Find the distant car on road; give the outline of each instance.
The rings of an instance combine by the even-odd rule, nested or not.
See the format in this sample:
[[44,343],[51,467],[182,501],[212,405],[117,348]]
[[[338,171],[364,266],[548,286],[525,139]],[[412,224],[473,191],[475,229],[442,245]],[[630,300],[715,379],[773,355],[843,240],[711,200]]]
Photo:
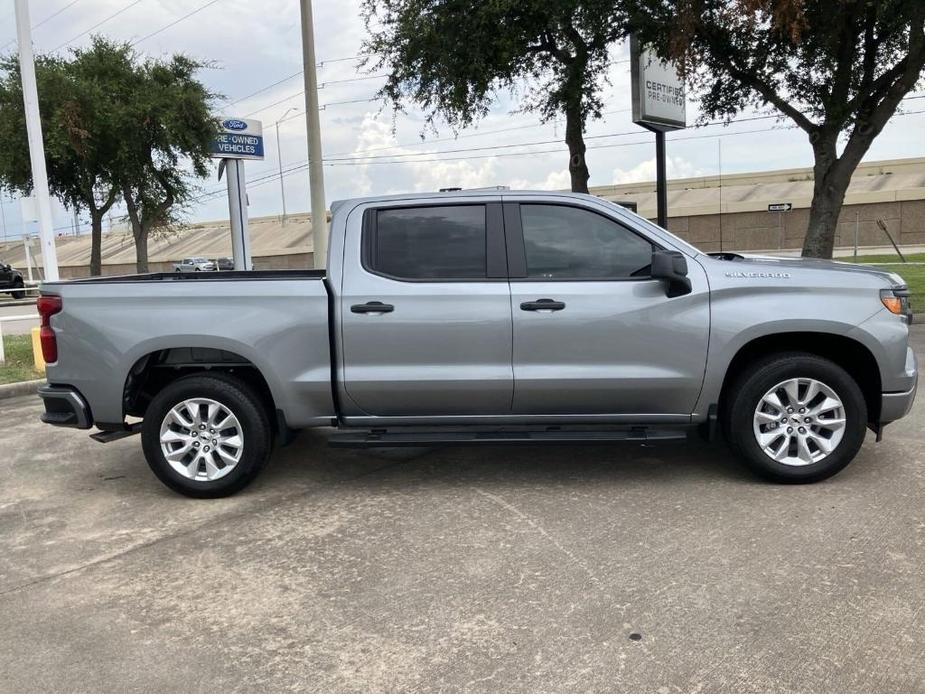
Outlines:
[[216,269],[215,263],[204,257],[191,257],[185,258],[173,266],[176,272],[187,272],[212,271]]
[[0,290],[15,289],[20,288],[20,291],[4,292],[1,296],[7,294],[11,295],[14,299],[22,299],[25,297],[24,282],[22,273],[14,268],[10,265],[0,261]]
[[234,263],[232,259],[227,257],[220,257],[215,260],[216,269],[219,271],[229,271],[234,270]]

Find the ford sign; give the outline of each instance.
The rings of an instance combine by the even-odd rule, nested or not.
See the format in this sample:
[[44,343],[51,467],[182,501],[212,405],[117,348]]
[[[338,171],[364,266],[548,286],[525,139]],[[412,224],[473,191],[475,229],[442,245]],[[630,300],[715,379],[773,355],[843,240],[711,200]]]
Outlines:
[[222,122],[222,126],[227,130],[231,130],[236,131],[246,130],[248,126],[246,122],[242,120],[238,119],[228,119]]

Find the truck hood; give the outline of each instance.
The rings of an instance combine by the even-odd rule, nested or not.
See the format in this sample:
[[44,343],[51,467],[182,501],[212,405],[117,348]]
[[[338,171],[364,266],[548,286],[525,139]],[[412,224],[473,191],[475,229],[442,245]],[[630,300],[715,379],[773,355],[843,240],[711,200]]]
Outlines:
[[713,258],[718,258],[726,263],[726,272],[761,273],[779,273],[802,270],[825,271],[865,275],[879,278],[888,286],[901,285],[905,284],[901,277],[897,274],[868,265],[862,265],[853,263],[807,258],[797,258],[753,255],[725,254],[724,256],[712,255]]

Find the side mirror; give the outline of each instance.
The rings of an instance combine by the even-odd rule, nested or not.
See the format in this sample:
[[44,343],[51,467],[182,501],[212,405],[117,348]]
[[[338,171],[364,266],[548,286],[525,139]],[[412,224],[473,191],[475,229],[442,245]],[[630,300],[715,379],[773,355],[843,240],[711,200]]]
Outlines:
[[666,280],[666,296],[671,297],[681,296],[692,292],[691,280],[687,277],[688,269],[685,256],[680,251],[656,250],[652,253],[651,267],[651,278]]

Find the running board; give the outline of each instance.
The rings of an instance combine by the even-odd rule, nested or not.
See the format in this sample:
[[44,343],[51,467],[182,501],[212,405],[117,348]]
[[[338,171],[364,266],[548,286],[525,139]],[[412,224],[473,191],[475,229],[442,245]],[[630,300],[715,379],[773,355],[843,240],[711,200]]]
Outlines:
[[584,430],[487,431],[417,432],[361,431],[333,434],[328,440],[328,446],[340,448],[422,447],[437,446],[500,445],[559,444],[573,445],[582,444],[599,444],[615,442],[641,442],[687,440],[687,430],[634,428],[620,430],[590,431]]
[[108,430],[100,431],[90,435],[90,438],[101,443],[107,443],[132,436],[141,432],[142,422],[137,422],[130,425],[126,429]]

